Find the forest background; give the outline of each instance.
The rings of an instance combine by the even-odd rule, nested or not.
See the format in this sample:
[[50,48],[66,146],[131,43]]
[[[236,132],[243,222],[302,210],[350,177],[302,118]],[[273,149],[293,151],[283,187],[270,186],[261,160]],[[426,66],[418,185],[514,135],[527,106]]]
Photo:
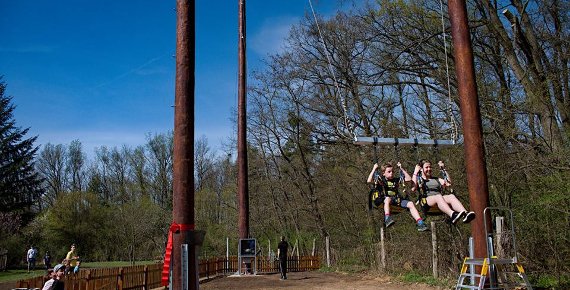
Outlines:
[[[266,58],[266,69],[251,74],[248,91],[248,144],[251,235],[257,239],[265,254],[282,234],[297,242],[302,254],[311,252],[313,241],[322,255],[326,236],[332,241],[334,266],[355,271],[378,269],[377,249],[382,213],[367,210],[368,185],[364,182],[377,156],[380,162],[401,161],[409,172],[420,158],[446,161],[458,197],[468,205],[464,155],[462,145],[440,149],[385,146],[354,146],[350,135],[437,139],[456,139],[461,137],[461,122],[447,8],[438,1],[379,1],[366,7],[315,21],[310,14],[290,31],[285,51]],[[569,48],[570,3],[566,1],[506,1],[474,0],[467,3],[483,129],[491,206],[513,209],[519,255],[534,282],[561,286],[570,284],[570,111]],[[156,259],[163,254],[172,208],[172,132],[158,132],[147,136],[147,143],[136,147],[97,148],[93,158],[88,160],[79,139],[69,144],[34,145],[35,137],[26,137],[27,129],[20,129],[11,115],[19,96],[4,96],[5,81],[0,86],[1,181],[0,248],[7,249],[10,266],[23,262],[27,244],[51,251],[56,260],[63,257],[71,243],[77,244],[82,259],[95,261]],[[237,246],[236,170],[234,140],[229,135],[225,153],[213,152],[205,136],[195,140],[194,169],[197,228],[207,231],[201,257],[225,255],[227,237]],[[404,215],[397,215],[397,224],[386,233],[389,264],[386,270],[392,273],[413,272],[431,274],[431,241],[427,234],[416,232],[411,219]],[[468,225],[438,227],[441,243],[440,275],[455,278],[462,258],[467,255]]]

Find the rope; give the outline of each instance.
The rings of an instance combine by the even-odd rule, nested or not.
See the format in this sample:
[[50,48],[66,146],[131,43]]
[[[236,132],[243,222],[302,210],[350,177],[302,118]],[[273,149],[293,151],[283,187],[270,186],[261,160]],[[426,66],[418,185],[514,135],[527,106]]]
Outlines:
[[457,139],[457,124],[453,114],[452,108],[451,104],[452,104],[451,90],[450,81],[449,67],[448,60],[447,45],[445,27],[443,9],[443,0],[440,0],[440,11],[442,27],[442,30],[444,46],[445,61],[447,80],[448,102],[448,112],[450,117],[450,121],[452,126],[452,131],[451,136],[454,143]]
[[330,53],[329,53],[323,36],[311,0],[309,0],[309,3],[315,23],[324,51],[327,60],[329,72],[331,74],[337,93],[341,100],[341,105],[343,110],[344,116],[344,124],[346,128],[348,128],[349,132],[352,136],[350,137],[355,138],[354,129],[350,125],[348,114],[347,103],[340,90],[340,88],[335,74],[333,68]]

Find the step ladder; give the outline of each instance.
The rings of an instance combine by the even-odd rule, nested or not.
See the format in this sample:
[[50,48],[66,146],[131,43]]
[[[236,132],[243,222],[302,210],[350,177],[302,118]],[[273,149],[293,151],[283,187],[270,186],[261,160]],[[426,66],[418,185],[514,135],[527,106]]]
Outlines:
[[[496,208],[486,207],[483,212],[485,231],[487,238],[487,257],[483,258],[465,258],[463,262],[458,280],[455,288],[456,290],[467,289],[472,289],[481,290],[486,289],[517,290],[522,289],[531,290],[533,289],[526,275],[523,267],[518,261],[518,256],[514,231],[514,224],[512,211],[507,208]],[[486,219],[490,210],[502,210],[510,213],[510,232],[512,247],[512,256],[506,257],[498,257],[494,255],[493,237],[494,231],[488,232]],[[481,270],[479,274],[472,272],[468,272],[468,269],[472,269],[479,266]]]
[[[488,258],[481,259],[477,259],[465,258],[461,269],[460,274],[455,288],[456,290],[467,289],[483,289],[486,280],[486,276],[488,272]],[[467,271],[469,265],[477,265],[481,266],[481,274],[468,273]],[[470,283],[468,284],[464,284],[467,279]],[[479,279],[476,287],[475,282],[477,281],[477,277]]]
[[[515,289],[523,289],[532,290],[533,288],[528,280],[523,267],[516,260],[510,259],[500,259],[496,257],[490,258],[478,258],[480,259],[465,258],[461,270],[455,289],[457,290],[468,289],[474,289],[478,290],[489,289],[502,289],[506,290]],[[467,273],[469,266],[481,266],[481,274]],[[494,276],[495,277],[494,281],[490,280],[489,279]],[[489,280],[487,285],[485,283]]]

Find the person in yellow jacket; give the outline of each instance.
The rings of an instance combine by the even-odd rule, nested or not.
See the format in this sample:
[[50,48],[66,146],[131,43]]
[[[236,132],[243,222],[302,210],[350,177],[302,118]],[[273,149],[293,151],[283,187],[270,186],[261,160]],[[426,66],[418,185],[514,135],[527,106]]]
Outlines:
[[69,262],[69,266],[74,267],[75,267],[79,258],[79,257],[76,252],[76,248],[75,244],[72,244],[69,252],[67,253],[66,258]]

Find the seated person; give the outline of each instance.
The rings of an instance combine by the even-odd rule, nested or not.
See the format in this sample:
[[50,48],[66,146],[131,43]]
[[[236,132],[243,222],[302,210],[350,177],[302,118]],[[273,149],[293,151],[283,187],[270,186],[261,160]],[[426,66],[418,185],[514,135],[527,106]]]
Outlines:
[[437,163],[445,174],[445,179],[433,177],[431,163],[429,160],[423,159],[416,165],[412,179],[415,185],[420,190],[420,205],[425,212],[431,207],[436,205],[441,211],[449,216],[453,224],[457,223],[461,218],[464,223],[468,223],[475,218],[475,213],[472,211],[467,211],[454,194],[449,194],[443,195],[443,190],[451,186],[451,181],[449,176],[445,171],[444,163],[440,161]]
[[[381,168],[381,175],[377,173],[378,165],[376,162],[367,180],[368,183],[373,183],[376,188],[382,193],[384,206],[385,222],[386,227],[391,226],[395,222],[391,216],[390,211],[390,205],[399,206],[399,207],[408,209],[410,213],[417,223],[417,227],[418,231],[426,231],[428,228],[419,214],[413,202],[403,198],[402,197],[399,190],[399,184],[400,178],[394,177],[393,166],[389,163],[384,164]],[[401,167],[401,163],[399,161],[397,165],[404,176],[404,182],[410,183],[412,179],[408,173]]]

